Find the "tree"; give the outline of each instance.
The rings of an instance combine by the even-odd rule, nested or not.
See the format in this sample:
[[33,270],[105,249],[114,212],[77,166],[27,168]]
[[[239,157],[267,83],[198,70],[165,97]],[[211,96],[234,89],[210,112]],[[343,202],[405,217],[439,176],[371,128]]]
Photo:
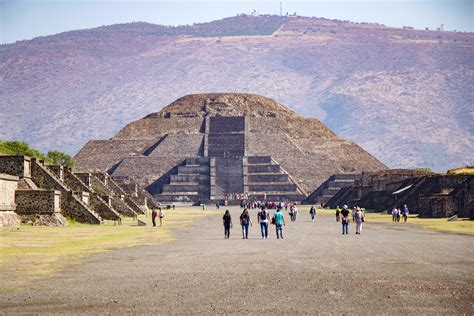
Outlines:
[[6,142],[0,142],[0,153],[6,154],[9,155],[23,155],[32,157],[47,161],[49,159],[46,157],[37,150],[30,148],[28,144],[24,142],[18,141],[8,141]]
[[55,150],[53,151],[48,151],[47,156],[49,158],[52,160],[53,164],[59,164],[64,166],[71,167],[73,166],[73,159],[68,155],[64,153]]

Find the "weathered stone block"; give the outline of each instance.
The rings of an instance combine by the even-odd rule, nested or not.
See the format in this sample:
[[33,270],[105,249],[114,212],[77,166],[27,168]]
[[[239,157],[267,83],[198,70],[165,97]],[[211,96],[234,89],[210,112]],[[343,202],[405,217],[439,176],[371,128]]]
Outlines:
[[40,189],[36,190],[17,190],[15,193],[15,202],[17,205],[16,212],[20,215],[43,214],[52,214],[61,212],[60,202],[60,198],[61,194],[60,191],[54,190],[47,190]]
[[18,188],[19,177],[7,174],[0,173],[0,211],[13,211],[16,209],[15,198],[15,192]]
[[17,176],[21,178],[31,178],[31,157],[22,156],[0,155],[0,173],[5,173],[11,175]]

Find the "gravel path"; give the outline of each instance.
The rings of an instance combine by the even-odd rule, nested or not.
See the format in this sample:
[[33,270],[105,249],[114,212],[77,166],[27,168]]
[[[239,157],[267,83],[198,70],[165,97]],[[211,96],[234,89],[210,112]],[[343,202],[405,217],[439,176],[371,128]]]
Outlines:
[[54,275],[23,293],[0,294],[0,314],[46,313],[51,314],[143,313],[180,314],[200,313],[207,314],[315,314],[319,313],[394,314],[453,314],[474,314],[474,237],[430,231],[414,225],[365,223],[362,235],[355,235],[355,224],[350,225],[350,235],[341,235],[340,226],[332,217],[318,217],[315,223],[311,222],[308,214],[300,214],[296,223],[287,223],[284,240],[276,240],[273,226],[270,227],[270,239],[261,241],[255,215],[251,213],[254,223],[249,240],[242,240],[238,223],[239,208],[230,210],[235,222],[230,241],[223,238],[222,215],[214,215],[201,218],[192,226],[175,231],[177,240],[170,244],[123,249],[95,255],[88,260]]

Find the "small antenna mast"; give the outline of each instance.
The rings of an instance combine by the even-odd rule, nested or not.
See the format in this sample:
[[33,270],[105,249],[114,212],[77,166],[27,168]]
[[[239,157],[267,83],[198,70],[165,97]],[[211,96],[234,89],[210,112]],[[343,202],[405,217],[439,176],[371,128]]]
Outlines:
[[280,2],[280,17],[282,17],[283,10],[282,9],[282,2]]

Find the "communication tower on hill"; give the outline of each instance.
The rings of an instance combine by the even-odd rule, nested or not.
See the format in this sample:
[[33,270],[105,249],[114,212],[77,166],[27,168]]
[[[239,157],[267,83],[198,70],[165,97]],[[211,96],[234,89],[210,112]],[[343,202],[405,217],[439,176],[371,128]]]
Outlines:
[[283,14],[282,3],[283,2],[280,2],[280,16],[281,18]]

